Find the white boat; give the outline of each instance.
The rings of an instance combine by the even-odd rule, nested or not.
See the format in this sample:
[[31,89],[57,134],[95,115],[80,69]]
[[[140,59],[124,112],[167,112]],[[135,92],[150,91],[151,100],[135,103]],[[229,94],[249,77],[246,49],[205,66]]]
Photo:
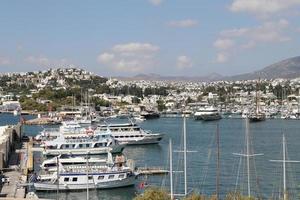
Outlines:
[[[87,160],[88,159],[84,156],[78,156],[62,155],[58,155],[59,161],[63,167],[78,166],[82,166],[86,164]],[[48,171],[51,172],[57,171],[57,157],[53,157],[53,158],[45,160],[44,160],[40,166],[42,170]],[[91,164],[89,165],[97,166],[95,165],[99,166],[104,165],[108,163],[108,159],[103,159],[91,157],[88,161]]]
[[135,116],[133,116],[133,118],[136,123],[140,123],[145,121],[146,120],[143,116],[137,115]]
[[140,144],[152,144],[159,143],[162,138],[163,138],[163,134],[157,133],[153,133],[150,131],[142,129],[140,126],[134,123],[124,123],[120,124],[117,124],[101,125],[100,124],[96,130],[104,131],[104,130],[108,129],[110,130],[112,135],[116,141],[117,141],[121,144],[135,145]]
[[197,120],[201,120],[208,121],[217,120],[221,119],[221,115],[219,111],[215,108],[211,106],[209,107],[205,107],[200,109],[194,113],[194,118]]
[[58,129],[46,129],[36,136],[36,140],[46,141],[50,138],[56,138],[62,135],[66,138],[79,137],[83,137],[92,133],[93,136],[109,131],[114,139],[120,144],[152,144],[159,143],[162,138],[163,138],[163,134],[157,133],[152,133],[151,131],[142,129],[140,126],[132,122],[128,123],[116,124],[112,124],[108,125],[108,124],[99,125],[96,129],[87,128],[83,128],[77,123],[73,122],[71,123],[65,123]]
[[122,152],[125,146],[124,144],[119,144],[112,136],[110,131],[100,132],[101,131],[95,132],[92,130],[86,130],[86,132],[77,134],[73,134],[67,135],[62,133],[53,140],[44,140],[41,145],[44,147],[43,155],[50,155],[54,156],[62,154],[75,155],[86,155],[87,153],[92,154],[104,154],[109,151],[113,153],[118,153]]
[[98,167],[89,166],[89,158],[85,166],[71,166],[65,167],[59,164],[58,171],[51,174],[40,175],[37,177],[32,178],[34,184],[34,188],[39,191],[58,191],[56,190],[65,191],[77,190],[96,189],[104,189],[117,188],[122,187],[131,186],[135,184],[136,175],[131,167],[126,166],[126,164],[122,162],[116,162],[111,165],[107,165]]

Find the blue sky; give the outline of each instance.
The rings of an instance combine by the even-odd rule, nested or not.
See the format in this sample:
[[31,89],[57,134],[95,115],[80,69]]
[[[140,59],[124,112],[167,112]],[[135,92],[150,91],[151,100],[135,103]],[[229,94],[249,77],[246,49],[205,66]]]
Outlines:
[[8,0],[1,1],[0,12],[0,72],[42,70],[50,68],[74,66],[83,68],[101,75],[110,76],[120,75],[129,76],[141,73],[156,73],[164,75],[176,75],[201,76],[216,72],[225,75],[229,75],[253,71],[264,67],[282,59],[299,55],[300,45],[300,0],[145,0],[89,0],[85,1],[67,0],[54,1],[46,0],[30,0],[24,1]]

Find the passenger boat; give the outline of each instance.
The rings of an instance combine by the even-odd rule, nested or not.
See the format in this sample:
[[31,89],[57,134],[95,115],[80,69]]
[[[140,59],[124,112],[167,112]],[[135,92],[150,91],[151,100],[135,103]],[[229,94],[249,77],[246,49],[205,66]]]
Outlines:
[[134,145],[148,144],[152,144],[159,143],[163,137],[163,134],[157,133],[152,133],[151,131],[142,129],[140,126],[135,123],[131,122],[131,123],[114,124],[104,125],[98,125],[98,127],[96,130],[104,131],[104,130],[108,129],[110,130],[112,135],[116,141],[117,141],[121,144]]
[[96,132],[91,129],[87,129],[86,132],[82,133],[66,135],[61,133],[55,139],[51,140],[44,140],[41,145],[44,149],[43,154],[49,156],[55,156],[63,154],[72,155],[86,155],[87,153],[92,154],[104,154],[109,151],[113,153],[118,153],[122,152],[125,146],[124,144],[119,144],[112,136],[110,131],[108,130],[104,132],[99,132],[101,131]]
[[218,120],[222,118],[220,112],[215,108],[211,106],[210,107],[206,107],[199,109],[196,113],[195,111],[194,116],[195,120],[200,120],[209,121]]
[[91,132],[94,136],[100,134],[104,132],[109,131],[114,139],[120,144],[128,144],[132,145],[137,144],[152,144],[159,143],[162,138],[163,138],[163,134],[157,133],[152,133],[151,131],[142,129],[139,125],[131,121],[130,123],[114,124],[105,124],[99,125],[95,128],[82,128],[80,125],[73,122],[71,123],[65,123],[58,129],[46,129],[41,132],[37,137],[36,135],[36,140],[42,141],[47,140],[59,137],[63,134],[63,136],[68,138],[85,136]]
[[59,164],[59,170],[53,173],[49,174],[42,174],[38,176],[30,179],[35,183],[33,183],[35,190],[40,191],[58,191],[56,190],[65,191],[79,190],[94,189],[109,189],[114,188],[125,187],[134,185],[137,174],[133,171],[132,167],[127,166],[124,160],[116,161],[110,165],[108,164],[104,166],[89,166],[89,160],[91,159],[87,158],[87,162],[85,166],[70,165],[66,167],[61,165],[59,160],[57,157],[57,161]]
[[[60,163],[63,167],[74,166],[81,166],[86,164],[87,160],[87,159],[85,156],[81,156],[63,155],[59,155],[58,157],[54,157],[49,159],[44,160],[40,166],[42,170],[52,172],[57,171],[57,160],[58,158]],[[95,165],[99,166],[107,164],[108,160],[109,159],[103,159],[96,157],[92,157],[88,159],[88,162],[91,164],[89,165],[97,166]]]

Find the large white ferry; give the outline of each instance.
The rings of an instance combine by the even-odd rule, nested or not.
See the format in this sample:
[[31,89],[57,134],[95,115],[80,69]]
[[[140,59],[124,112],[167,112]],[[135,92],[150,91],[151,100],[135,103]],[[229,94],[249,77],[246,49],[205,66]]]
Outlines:
[[211,106],[209,107],[205,107],[200,109],[196,112],[194,114],[194,118],[197,120],[201,120],[208,121],[217,120],[221,119],[221,115],[219,111],[215,108]]
[[62,166],[58,158],[57,161],[59,164],[59,170],[53,173],[40,175],[36,177],[30,178],[34,183],[34,188],[39,191],[39,190],[46,191],[53,191],[60,190],[64,191],[73,190],[86,190],[87,188],[92,189],[105,189],[123,187],[134,185],[136,176],[132,168],[126,165],[125,161],[117,162],[112,163],[112,165],[107,164],[102,166],[90,166],[89,163],[90,159],[88,157],[86,165],[80,166],[76,165]]
[[81,135],[85,136],[86,135],[92,135],[94,136],[109,131],[114,139],[120,144],[126,144],[130,145],[137,144],[152,144],[159,143],[162,138],[163,138],[163,134],[157,133],[152,133],[151,131],[142,129],[140,126],[132,122],[128,123],[116,124],[105,124],[99,125],[95,128],[82,128],[78,123],[74,122],[66,122],[58,129],[47,129],[43,130],[40,134],[36,136],[36,140],[40,140],[42,141],[60,137],[62,135],[67,138],[77,137]]
[[71,155],[75,155],[98,154],[104,154],[109,151],[113,153],[118,153],[122,152],[125,146],[124,144],[119,144],[112,136],[110,131],[108,130],[104,132],[100,132],[100,131],[96,133],[92,130],[87,130],[86,132],[82,133],[66,135],[61,133],[53,139],[43,140],[41,145],[44,149],[43,154],[53,156],[64,154]]
[[123,123],[121,124],[120,124],[98,125],[97,130],[103,131],[107,129],[109,129],[110,130],[112,135],[116,141],[117,141],[121,144],[135,145],[146,144],[152,144],[159,143],[163,137],[163,134],[157,133],[152,133],[151,131],[142,129],[140,126],[134,123]]

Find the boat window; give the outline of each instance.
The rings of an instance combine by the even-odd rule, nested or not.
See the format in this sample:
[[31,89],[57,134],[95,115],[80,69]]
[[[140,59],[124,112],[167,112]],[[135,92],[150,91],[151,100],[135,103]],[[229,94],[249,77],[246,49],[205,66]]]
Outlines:
[[98,180],[103,180],[104,178],[104,176],[100,176],[99,175]]
[[75,148],[75,144],[73,144],[72,147]]
[[86,147],[90,147],[90,145],[88,144],[86,144]]
[[79,144],[79,146],[81,149],[83,145],[81,144]]
[[77,182],[78,178],[77,177],[73,177],[72,180],[73,182]]
[[120,178],[124,178],[125,176],[125,174],[121,174],[117,177]]
[[69,145],[65,145],[65,148],[69,148]]
[[92,180],[93,178],[93,176],[88,176],[88,180]]
[[67,176],[65,179],[64,177],[64,182],[68,182],[69,180],[69,178]]
[[114,177],[114,175],[109,175],[108,179],[113,179]]

